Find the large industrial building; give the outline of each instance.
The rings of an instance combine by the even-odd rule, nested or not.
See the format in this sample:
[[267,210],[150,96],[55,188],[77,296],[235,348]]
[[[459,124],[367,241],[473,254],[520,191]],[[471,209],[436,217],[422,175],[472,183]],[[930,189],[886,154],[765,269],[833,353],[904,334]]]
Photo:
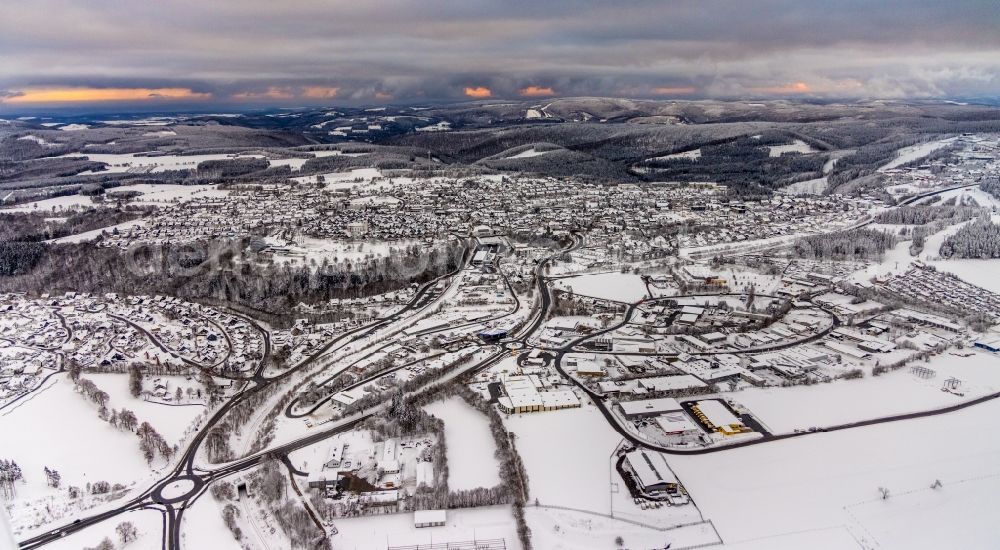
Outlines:
[[699,401],[691,407],[692,414],[710,431],[717,432],[725,436],[729,436],[751,431],[727,406],[720,401],[712,399],[708,400]]
[[627,420],[635,420],[649,418],[670,412],[677,412],[683,410],[680,405],[674,398],[661,398],[655,399],[629,401],[623,401],[619,403],[619,407]]
[[662,454],[643,450],[635,450],[626,454],[622,465],[625,470],[630,473],[638,488],[644,493],[675,493],[678,489],[678,480],[667,464]]
[[510,376],[502,383],[505,395],[498,398],[497,405],[500,410],[508,414],[531,412],[547,411],[570,408],[576,408],[581,406],[579,399],[572,390],[540,391],[541,385],[536,376]]

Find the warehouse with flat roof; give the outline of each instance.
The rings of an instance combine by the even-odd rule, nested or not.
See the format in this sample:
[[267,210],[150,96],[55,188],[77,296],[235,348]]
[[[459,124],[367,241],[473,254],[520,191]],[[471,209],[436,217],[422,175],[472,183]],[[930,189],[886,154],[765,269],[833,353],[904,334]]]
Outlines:
[[631,420],[642,419],[657,416],[663,413],[681,411],[682,407],[674,398],[660,398],[658,399],[653,399],[630,401],[623,401],[619,403],[619,407],[626,419]]
[[692,413],[708,430],[720,433],[727,436],[752,431],[724,404],[720,400],[711,399],[696,402],[691,408]]
[[643,450],[636,450],[626,453],[623,465],[625,470],[630,472],[639,489],[645,493],[668,492],[676,492],[678,485],[678,480],[667,464],[662,454]]
[[547,411],[580,407],[580,402],[575,392],[568,390],[540,391],[537,376],[510,376],[503,382],[504,396],[497,398],[497,405],[500,410],[508,414],[516,414],[530,412]]

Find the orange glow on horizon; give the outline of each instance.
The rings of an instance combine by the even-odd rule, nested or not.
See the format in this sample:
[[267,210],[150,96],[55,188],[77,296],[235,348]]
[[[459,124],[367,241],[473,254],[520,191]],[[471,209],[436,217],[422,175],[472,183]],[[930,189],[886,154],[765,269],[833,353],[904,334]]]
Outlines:
[[302,95],[307,98],[316,99],[332,99],[338,96],[340,88],[338,87],[312,86],[307,86],[303,88]]
[[489,88],[480,86],[478,87],[464,87],[464,94],[469,97],[476,98],[488,98],[492,96],[492,92]]
[[393,99],[394,97],[391,93],[381,92],[376,92],[375,94],[375,98],[376,100],[385,101]]
[[40,88],[23,90],[20,94],[0,100],[7,103],[47,103],[121,101],[139,101],[169,99],[194,100],[212,98],[212,93],[195,92],[188,88]]
[[802,94],[811,92],[812,88],[805,82],[800,81],[792,83],[771,87],[752,88],[754,92],[779,95],[784,94]]
[[524,88],[519,91],[520,95],[528,97],[538,97],[551,96],[555,95],[555,91],[550,87],[529,86]]
[[688,95],[692,94],[696,92],[696,88],[692,87],[658,87],[653,89],[653,92],[658,95]]

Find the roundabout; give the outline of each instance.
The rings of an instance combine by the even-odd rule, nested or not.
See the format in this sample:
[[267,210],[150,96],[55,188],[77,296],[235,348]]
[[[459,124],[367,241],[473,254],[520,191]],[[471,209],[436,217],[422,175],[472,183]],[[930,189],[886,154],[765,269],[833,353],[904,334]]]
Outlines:
[[199,492],[205,483],[201,478],[196,476],[187,475],[177,477],[172,480],[165,482],[154,489],[151,496],[154,501],[161,504],[172,504],[185,501]]

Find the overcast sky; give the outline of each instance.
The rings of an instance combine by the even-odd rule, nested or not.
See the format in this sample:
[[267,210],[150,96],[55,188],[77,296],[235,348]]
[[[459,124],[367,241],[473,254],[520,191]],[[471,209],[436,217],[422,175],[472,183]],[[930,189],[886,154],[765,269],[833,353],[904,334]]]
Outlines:
[[402,102],[471,98],[503,98],[588,95],[667,98],[736,97],[901,98],[996,96],[1000,94],[1000,8],[995,0],[964,1],[818,0],[775,1],[737,0],[575,2],[568,0],[155,0],[4,0],[0,13],[0,100],[7,108],[100,101],[135,102],[189,102],[193,104],[270,103],[285,105]]

